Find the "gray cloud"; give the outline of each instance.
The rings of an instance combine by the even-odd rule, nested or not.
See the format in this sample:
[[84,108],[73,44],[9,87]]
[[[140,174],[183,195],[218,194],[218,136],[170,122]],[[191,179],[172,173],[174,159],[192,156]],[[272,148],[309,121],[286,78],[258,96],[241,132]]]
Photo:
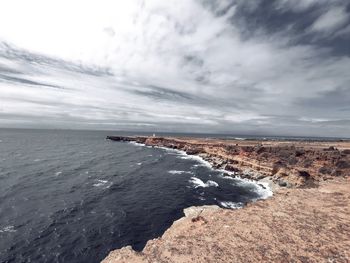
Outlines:
[[186,101],[187,103],[190,101],[194,101],[195,99],[193,96],[184,92],[174,91],[164,88],[156,86],[151,85],[151,86],[142,87],[141,89],[137,90],[132,90],[130,91],[134,93],[141,96],[145,96],[155,100],[161,100],[180,101],[178,102]]
[[145,1],[139,5],[133,16],[130,28],[124,33],[117,24],[106,24],[100,29],[109,42],[101,48],[101,56],[91,61],[75,62],[40,54],[4,43],[0,44],[0,126],[8,126],[101,129],[114,129],[230,133],[342,136],[350,135],[349,114],[350,54],[348,42],[349,1],[316,1],[264,0],[184,1]]
[[321,108],[322,112],[326,107],[328,110],[332,110],[332,113],[342,110],[350,105],[350,86],[346,86],[348,87],[341,87],[328,91],[326,91],[315,94],[315,97],[310,98],[306,99],[307,98],[300,98],[297,102],[296,100],[296,104],[311,108],[319,109]]
[[35,86],[52,88],[57,89],[63,89],[63,88],[58,86],[49,84],[32,81],[28,79],[17,77],[15,77],[3,74],[0,74],[0,82],[7,82],[21,85],[25,84],[23,85]]

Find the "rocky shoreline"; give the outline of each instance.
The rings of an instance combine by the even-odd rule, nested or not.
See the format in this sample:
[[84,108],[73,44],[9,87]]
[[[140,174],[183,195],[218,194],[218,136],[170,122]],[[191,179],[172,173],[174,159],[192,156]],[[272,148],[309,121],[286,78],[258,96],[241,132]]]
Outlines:
[[267,200],[251,203],[241,209],[235,210],[222,209],[216,206],[192,207],[184,210],[185,217],[178,220],[159,238],[148,241],[142,252],[136,252],[129,246],[111,252],[102,262],[107,263],[123,263],[130,262],[141,263],[162,262],[166,263],[185,262],[342,262],[350,262],[350,254],[348,249],[350,242],[350,141],[316,142],[294,141],[252,141],[188,138],[129,136],[108,136],[107,140],[135,142],[154,147],[164,147],[183,151],[190,155],[197,155],[207,161],[215,168],[225,170],[231,174],[254,180],[265,180],[280,186],[274,193],[274,197]]
[[131,141],[155,147],[164,147],[172,149],[182,150],[189,155],[197,155],[212,165],[216,169],[221,169],[240,176],[240,177],[255,180],[268,179],[282,187],[305,187],[314,185],[321,181],[336,177],[346,176],[350,174],[350,142],[325,142],[257,141],[227,140],[211,139],[186,138],[164,137],[126,136],[108,136],[107,139],[115,141]]

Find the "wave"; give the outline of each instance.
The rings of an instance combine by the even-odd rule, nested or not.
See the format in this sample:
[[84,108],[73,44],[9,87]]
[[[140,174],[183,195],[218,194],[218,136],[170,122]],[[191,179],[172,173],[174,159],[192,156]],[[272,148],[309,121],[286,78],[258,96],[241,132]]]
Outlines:
[[108,180],[104,180],[99,179],[95,180],[98,182],[92,185],[95,187],[98,187],[106,185],[108,182]]
[[188,181],[193,184],[195,188],[202,187],[204,188],[209,187],[217,187],[219,186],[217,182],[210,180],[209,180],[205,183],[200,179],[196,177],[190,177],[192,178]]
[[273,194],[273,193],[267,182],[257,182],[253,180],[246,179],[240,178],[236,178],[238,181],[238,185],[240,185],[244,187],[253,187],[255,191],[259,196],[259,198],[256,198],[251,201],[256,201],[260,199],[266,199],[274,195]]
[[130,144],[134,144],[133,145],[142,147],[143,146],[147,146],[144,144],[133,141],[129,141]]
[[207,161],[205,161],[202,157],[194,155],[188,155],[184,152],[181,152],[181,156],[177,157],[178,158],[180,159],[193,160],[198,162],[202,165],[200,166],[204,166],[210,169],[213,169],[212,165]]
[[[158,146],[153,147],[162,149],[168,152],[174,152],[180,155],[176,158],[194,160],[212,170],[218,171],[226,174],[231,175],[229,176],[224,176],[221,178],[228,179],[235,179],[239,181],[239,184],[254,188],[260,198],[253,199],[252,201],[255,201],[259,199],[266,199],[274,195],[268,183],[264,182],[259,182],[252,180],[244,178],[239,177],[237,173],[228,171],[221,169],[214,169],[212,165],[201,157],[197,155],[188,155],[185,151]],[[195,188],[202,187],[206,187],[213,186],[217,187],[219,185],[215,182],[210,180],[205,183],[200,179],[195,177],[191,177],[190,182],[194,184]],[[150,147],[152,146],[146,146],[141,144],[143,146]],[[235,176],[234,178],[230,177]],[[134,143],[137,144],[139,143]]]
[[173,174],[183,174],[188,173],[189,174],[193,174],[193,172],[189,171],[185,171],[175,170],[172,170],[168,171],[168,173]]
[[133,141],[128,141],[128,143],[129,143],[136,146],[141,147],[152,148],[152,146],[149,146],[143,143],[141,143]]
[[10,226],[6,226],[1,229],[0,228],[0,233],[4,233],[7,232],[12,233],[17,231],[13,228],[15,227],[11,225]]

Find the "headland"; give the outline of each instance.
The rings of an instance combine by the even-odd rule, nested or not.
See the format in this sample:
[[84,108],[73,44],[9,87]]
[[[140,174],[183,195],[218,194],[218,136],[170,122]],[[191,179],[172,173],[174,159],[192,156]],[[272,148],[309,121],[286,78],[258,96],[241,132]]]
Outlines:
[[149,241],[142,252],[135,252],[129,247],[112,251],[103,263],[128,262],[327,262],[350,262],[350,228],[350,141],[277,141],[233,140],[173,137],[117,136],[108,136],[109,140],[141,143],[153,147],[164,147],[183,151],[190,155],[197,155],[210,163],[214,168],[223,170],[232,176],[238,176],[254,180],[263,180],[275,185],[274,196],[267,200],[250,203],[242,209],[234,210],[222,209],[216,206],[200,207],[192,207],[184,210],[185,216],[176,222],[159,238]]

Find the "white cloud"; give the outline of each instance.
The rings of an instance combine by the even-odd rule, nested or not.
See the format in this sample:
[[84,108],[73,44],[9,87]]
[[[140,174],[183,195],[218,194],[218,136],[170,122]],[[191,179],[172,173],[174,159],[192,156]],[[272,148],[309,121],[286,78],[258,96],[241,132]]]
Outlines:
[[348,21],[349,17],[348,13],[346,11],[345,7],[339,7],[337,6],[330,9],[323,14],[312,24],[311,29],[311,30],[319,32],[324,32],[328,33],[329,32],[333,32],[343,25]]
[[[350,82],[348,71],[350,64],[349,57],[332,57],[327,50],[310,45],[292,44],[288,36],[270,35],[255,36],[247,39],[240,36],[241,31],[231,18],[237,14],[237,9],[234,5],[222,16],[218,16],[198,1],[181,0],[167,1],[156,0],[138,1],[108,1],[78,0],[73,2],[66,0],[49,2],[45,0],[21,1],[5,1],[0,12],[0,38],[32,52],[38,52],[87,65],[96,65],[110,68],[114,75],[93,75],[45,64],[3,57],[0,49],[0,72],[2,67],[10,71],[20,71],[21,75],[7,72],[0,85],[0,120],[4,116],[0,123],[32,120],[33,126],[40,121],[61,127],[69,127],[73,124],[112,128],[153,127],[160,129],[187,129],[191,131],[205,127],[210,131],[254,130],[262,124],[269,126],[266,131],[282,130],[281,125],[296,127],[288,117],[276,119],[273,115],[286,116],[303,121],[303,127],[308,123],[314,125],[318,119],[337,120],[346,118],[347,112],[338,112],[334,110],[317,108],[312,105],[296,103],[302,98],[306,101],[347,86]],[[338,7],[329,10],[314,23],[313,29],[317,31],[330,31],[340,27],[346,14]],[[58,89],[20,83],[19,78],[66,88]],[[296,2],[295,7],[305,10],[316,4],[314,0]],[[252,12],[258,8],[256,4],[249,7]],[[347,133],[350,129],[345,127],[343,133]],[[228,6],[226,1],[220,10]],[[298,132],[302,132],[301,124]]]
[[322,0],[281,0],[276,2],[276,7],[280,9],[287,9],[292,10],[296,12],[299,12],[304,11],[308,9],[319,2],[326,2]]
[[321,7],[330,8],[335,5],[344,5],[346,1],[340,0],[279,0],[275,2],[275,6],[277,9],[292,11],[298,13],[307,11],[312,9],[313,8]]

